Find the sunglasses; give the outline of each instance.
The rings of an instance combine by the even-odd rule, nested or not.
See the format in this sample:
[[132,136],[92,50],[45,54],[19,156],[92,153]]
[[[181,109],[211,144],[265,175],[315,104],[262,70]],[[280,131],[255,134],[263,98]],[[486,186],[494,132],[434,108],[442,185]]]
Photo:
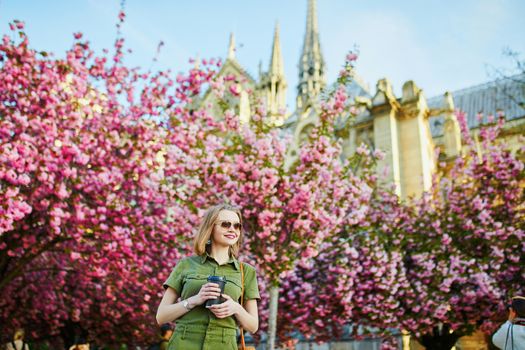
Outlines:
[[222,228],[226,229],[230,229],[232,226],[233,224],[233,228],[238,231],[240,231],[242,226],[240,222],[233,223],[229,221],[220,221],[222,222],[218,223]]

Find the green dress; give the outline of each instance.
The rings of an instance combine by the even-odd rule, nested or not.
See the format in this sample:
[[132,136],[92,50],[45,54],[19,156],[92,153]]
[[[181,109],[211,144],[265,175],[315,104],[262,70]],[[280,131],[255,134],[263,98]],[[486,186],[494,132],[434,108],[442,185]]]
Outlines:
[[[203,303],[176,320],[176,327],[168,346],[168,350],[237,350],[237,323],[233,316],[221,319],[216,318],[214,314],[206,308]],[[227,281],[224,292],[234,300],[240,301],[241,287],[241,279],[240,262],[232,257],[225,265],[219,265],[210,255],[206,254],[202,256],[193,256],[183,259],[177,264],[164,284],[164,288],[170,287],[174,289],[180,297],[184,300],[198,293],[203,284],[207,283],[207,279],[209,275],[225,276]],[[244,293],[244,301],[260,298],[255,269],[243,262],[245,284]]]

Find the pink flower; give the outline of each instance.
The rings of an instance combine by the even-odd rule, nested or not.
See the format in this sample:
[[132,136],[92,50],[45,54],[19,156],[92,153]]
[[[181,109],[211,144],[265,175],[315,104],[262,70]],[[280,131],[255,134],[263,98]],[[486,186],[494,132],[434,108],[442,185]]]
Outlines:
[[346,59],[348,61],[356,61],[358,57],[356,53],[350,52],[351,53],[347,54]]
[[240,88],[238,84],[230,84],[229,86],[229,90],[231,94],[237,97],[240,96]]
[[369,150],[367,146],[363,143],[356,149],[357,154],[362,155],[367,155],[369,152]]
[[124,21],[126,16],[124,11],[120,11],[118,15],[118,17],[121,23],[122,22]]

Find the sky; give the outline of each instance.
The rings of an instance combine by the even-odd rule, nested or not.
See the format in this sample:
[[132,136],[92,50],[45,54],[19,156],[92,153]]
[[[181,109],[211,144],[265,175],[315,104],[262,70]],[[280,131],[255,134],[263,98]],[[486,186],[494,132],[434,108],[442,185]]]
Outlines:
[[[489,81],[495,77],[494,68],[511,72],[515,65],[503,52],[506,48],[518,51],[525,60],[525,0],[372,0],[317,0],[317,8],[321,45],[326,64],[328,84],[334,81],[348,51],[357,45],[360,53],[356,71],[375,93],[376,80],[386,77],[392,82],[396,95],[400,96],[403,83],[411,79],[431,97]],[[258,68],[261,61],[264,71],[268,68],[275,24],[279,22],[281,43],[288,86],[287,101],[290,108],[294,108],[298,75],[297,66],[303,43],[306,23],[307,0],[126,0],[125,7],[127,18],[122,30],[127,45],[133,52],[125,58],[128,64],[149,69],[171,69],[174,73],[190,69],[189,58],[226,57],[230,32],[235,33],[237,61],[254,77],[258,77]],[[74,32],[82,32],[96,51],[112,47],[116,34],[117,16],[121,0],[0,0],[0,35],[9,33],[7,24],[14,19],[23,20],[31,43],[36,49],[53,52],[60,57],[72,45]],[[153,62],[160,41],[164,42],[157,62]]]

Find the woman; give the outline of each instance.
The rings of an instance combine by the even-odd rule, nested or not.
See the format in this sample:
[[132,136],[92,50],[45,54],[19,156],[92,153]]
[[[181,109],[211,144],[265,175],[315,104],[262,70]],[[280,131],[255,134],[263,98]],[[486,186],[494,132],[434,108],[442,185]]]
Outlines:
[[[159,325],[176,320],[176,329],[170,340],[168,349],[200,350],[205,349],[237,349],[236,339],[237,323],[252,334],[258,330],[258,320],[257,299],[260,299],[255,269],[246,263],[242,263],[244,278],[244,288],[243,305],[239,305],[241,294],[241,264],[237,258],[242,239],[242,216],[238,208],[224,204],[213,207],[207,211],[194,241],[194,256],[180,260],[163,286],[166,290],[159,306],[156,319]],[[207,282],[208,276],[226,276],[226,284],[223,295],[217,283]],[[206,308],[204,304],[210,299],[215,299],[221,297],[222,303]]]

